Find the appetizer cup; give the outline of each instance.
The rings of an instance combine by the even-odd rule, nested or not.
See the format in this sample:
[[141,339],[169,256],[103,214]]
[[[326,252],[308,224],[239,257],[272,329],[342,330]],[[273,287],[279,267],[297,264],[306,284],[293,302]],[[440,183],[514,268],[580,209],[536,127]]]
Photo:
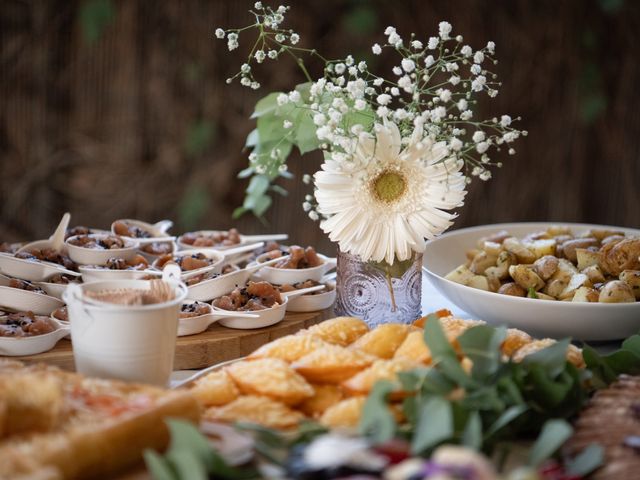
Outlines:
[[[179,258],[186,257],[196,254],[201,254],[208,259],[211,263],[204,267],[191,270],[182,270],[180,275],[183,280],[203,273],[210,272],[219,273],[222,269],[225,259],[224,254],[215,250],[209,249],[193,249],[188,251],[179,251],[174,253],[172,257],[174,261]],[[160,258],[155,260],[151,267],[158,269],[162,268],[159,263]],[[165,263],[168,265],[171,261]]]
[[287,311],[294,312],[310,312],[323,310],[329,308],[334,304],[336,297],[335,282],[329,282],[325,281],[323,286],[326,285],[330,287],[330,290],[312,295],[308,294],[304,294],[290,299],[287,305]]
[[[174,223],[168,220],[163,220],[155,224],[151,224],[143,221],[132,219],[120,219],[115,221],[111,225],[111,231],[114,235],[118,235],[124,238],[129,238],[137,242],[141,245],[149,243],[158,242],[171,241],[176,240],[174,236],[167,235],[167,232]],[[137,227],[150,235],[149,238],[132,237],[118,233],[116,230],[116,225],[119,221],[129,226]]]
[[[277,268],[273,266],[267,266],[260,270],[260,277],[267,282],[280,285],[285,284],[292,284],[302,282],[307,280],[311,280],[319,282],[325,274],[336,267],[336,259],[328,257],[318,253],[318,257],[322,260],[321,264],[314,267],[298,269]],[[256,264],[265,264],[269,259],[269,254],[266,253],[257,257]]]
[[24,259],[15,257],[12,254],[0,253],[0,271],[6,275],[12,277],[30,281],[42,281],[51,276],[58,273],[64,273],[73,276],[79,277],[80,273],[66,269],[59,264],[33,259]]
[[[191,317],[180,318],[178,328],[178,336],[185,336],[198,334],[206,330],[210,325],[224,317],[232,316],[235,318],[239,318],[254,319],[259,318],[259,314],[252,313],[230,312],[228,315],[225,311],[214,310],[212,306],[208,304],[204,304],[208,306],[208,313],[202,315]],[[194,303],[192,302],[183,302],[186,303]]]
[[149,248],[151,245],[151,243],[144,244],[141,244],[137,252],[144,257],[150,264],[152,263],[162,256],[168,253],[173,254],[178,250],[177,246],[175,241],[168,241],[166,242],[162,241],[157,243],[160,243],[168,245],[169,249],[166,253],[150,253],[144,248]]
[[52,349],[60,339],[64,338],[70,334],[70,328],[53,318],[50,321],[56,326],[52,332],[44,334],[26,337],[0,337],[0,355],[9,356],[20,356],[33,355],[47,351]]
[[286,312],[287,298],[283,296],[283,303],[265,309],[252,312],[258,315],[258,318],[245,318],[244,312],[240,312],[225,310],[213,306],[214,311],[222,313],[226,317],[219,319],[219,324],[227,328],[240,329],[253,329],[262,328],[276,324],[283,320]]
[[0,305],[9,309],[17,311],[30,311],[37,315],[49,315],[58,308],[64,305],[62,301],[51,296],[26,290],[19,289],[6,286],[0,286]]
[[[114,258],[121,258],[125,260],[131,260],[135,257],[138,246],[138,242],[132,239],[125,237],[120,237],[124,242],[124,248],[106,249],[98,249],[88,248],[81,246],[73,245],[71,242],[81,236],[74,236],[66,239],[66,246],[68,250],[69,256],[74,262],[80,265],[101,265],[106,264],[109,259]],[[103,239],[110,236],[115,236],[110,234],[88,234],[89,237],[97,239]]]
[[216,277],[196,284],[188,287],[189,292],[188,297],[193,300],[204,301],[209,301],[228,293],[236,287],[241,285],[245,285],[252,275],[261,269],[283,259],[279,258],[273,260],[267,261],[261,264],[254,264],[243,269],[220,275]]
[[[275,241],[279,241],[288,239],[288,234],[275,234],[253,235],[245,235],[239,234],[240,240],[239,244],[226,246],[216,245],[206,248],[211,248],[219,250],[226,250],[238,247],[236,246],[260,242]],[[196,248],[203,248],[201,247],[197,247],[182,241],[183,235],[177,238],[178,247],[182,250],[188,250]],[[202,231],[190,232],[198,235],[215,235],[225,232],[218,230],[200,230]]]
[[174,296],[172,300],[161,303],[137,306],[128,306],[99,302],[86,297],[84,293],[126,288],[144,290],[152,289],[152,282],[141,280],[102,281],[69,286],[63,297],[67,304],[74,348],[74,356],[77,371],[87,375],[119,379],[165,386],[172,371],[180,306],[187,293],[186,287],[179,279],[179,269],[171,264],[163,271],[163,279],[170,284]]
[[79,266],[79,270],[85,283],[106,280],[139,280],[144,279],[149,276],[155,276],[159,278],[162,276],[162,270],[152,269],[137,270],[133,269],[127,270],[113,270],[106,268],[101,268],[94,266],[87,265],[85,266]]

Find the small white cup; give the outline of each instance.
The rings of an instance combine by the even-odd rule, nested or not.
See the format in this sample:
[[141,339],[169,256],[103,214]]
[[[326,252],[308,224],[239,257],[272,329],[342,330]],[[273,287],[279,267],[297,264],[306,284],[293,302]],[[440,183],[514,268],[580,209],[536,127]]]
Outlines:
[[148,289],[150,282],[145,280],[126,280],[93,282],[80,285],[71,284],[63,296],[68,308],[76,370],[86,375],[166,386],[172,373],[178,326],[180,306],[187,294],[187,288],[183,283],[176,280],[179,276],[179,271],[177,277],[170,281],[175,286],[175,298],[171,301],[159,304],[139,306],[107,305],[96,305],[86,301],[83,297],[83,292],[125,288]]

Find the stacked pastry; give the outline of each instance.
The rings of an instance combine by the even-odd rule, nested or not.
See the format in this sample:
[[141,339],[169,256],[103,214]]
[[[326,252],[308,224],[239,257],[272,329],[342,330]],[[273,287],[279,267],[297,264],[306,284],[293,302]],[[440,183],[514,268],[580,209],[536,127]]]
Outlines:
[[[397,382],[397,373],[421,366],[428,366],[432,360],[431,353],[423,338],[423,318],[412,325],[386,324],[370,330],[362,320],[350,317],[337,317],[295,334],[278,339],[261,347],[246,358],[201,378],[193,384],[192,391],[205,408],[203,419],[219,422],[247,421],[278,429],[294,428],[304,418],[311,418],[330,428],[357,426],[367,394],[378,380]],[[510,328],[501,349],[503,353],[518,361],[528,355],[548,346],[553,340],[534,340],[524,332]],[[466,329],[485,322],[458,319],[451,316],[441,316],[440,321],[447,338],[458,349],[456,340]],[[567,359],[579,366],[583,365],[581,351],[572,345],[567,352]],[[400,400],[402,395],[399,383],[396,397]],[[469,359],[461,358],[462,365],[469,364]]]

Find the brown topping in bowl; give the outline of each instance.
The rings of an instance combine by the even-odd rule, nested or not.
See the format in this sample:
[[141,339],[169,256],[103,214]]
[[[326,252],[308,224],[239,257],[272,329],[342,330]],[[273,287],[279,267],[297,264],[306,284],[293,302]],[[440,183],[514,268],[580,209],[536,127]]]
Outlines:
[[152,242],[154,243],[149,243],[141,247],[140,250],[150,255],[155,255],[159,256],[161,255],[170,254],[173,250],[173,246],[171,242]]
[[80,235],[69,240],[69,244],[84,248],[103,250],[118,249],[125,248],[125,241],[120,237],[113,235],[106,235],[102,236],[92,235]]
[[192,232],[186,233],[181,237],[181,241],[186,244],[196,247],[230,246],[238,244],[241,242],[240,235],[237,229],[233,228],[228,231],[223,231],[212,233],[202,233]]
[[25,312],[9,313],[4,316],[0,316],[0,337],[27,337],[45,334],[54,331],[55,327],[48,317],[36,315],[32,312]]
[[191,254],[187,252],[181,252],[180,254],[173,255],[171,254],[160,257],[157,261],[156,266],[161,269],[169,262],[173,262],[179,265],[182,271],[189,271],[194,270],[212,265],[217,260],[209,258],[202,253],[195,253]]
[[46,295],[46,291],[30,282],[30,281],[12,278],[9,283],[9,287],[24,290]]
[[33,249],[27,252],[19,252],[14,255],[17,258],[28,260],[32,260],[45,261],[58,264],[69,270],[77,271],[77,265],[67,256],[57,252],[55,250],[48,248],[43,249]]
[[207,314],[210,312],[210,308],[208,304],[201,302],[195,302],[187,304],[183,304],[181,307],[180,318],[190,318],[199,316]]
[[118,221],[113,224],[113,230],[117,235],[135,238],[150,238],[154,236],[151,233],[135,225],[122,221]]
[[237,288],[229,294],[221,297],[213,301],[212,305],[223,310],[238,311],[254,311],[267,309],[283,303],[279,290],[268,282],[263,281],[261,282],[249,282],[246,287]]
[[54,311],[52,315],[57,319],[63,321],[69,321],[67,306],[66,305],[64,306],[59,308]]
[[[310,246],[305,249],[296,245],[288,247],[289,258],[275,264],[273,268],[290,269],[302,269],[315,267],[324,263],[318,255],[314,248]],[[268,252],[268,259],[278,258],[285,255],[281,250],[275,250]]]

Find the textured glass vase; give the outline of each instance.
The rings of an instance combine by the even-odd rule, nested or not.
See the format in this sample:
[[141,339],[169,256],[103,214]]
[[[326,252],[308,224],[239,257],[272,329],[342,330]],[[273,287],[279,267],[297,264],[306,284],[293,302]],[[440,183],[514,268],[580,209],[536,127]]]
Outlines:
[[422,276],[421,271],[423,254],[415,254],[407,270],[398,278],[389,275],[378,266],[362,261],[356,256],[339,251],[337,259],[337,279],[336,284],[337,296],[335,308],[335,314],[342,316],[352,316],[361,318],[372,328],[385,323],[401,323],[408,324],[420,317],[421,305]]

